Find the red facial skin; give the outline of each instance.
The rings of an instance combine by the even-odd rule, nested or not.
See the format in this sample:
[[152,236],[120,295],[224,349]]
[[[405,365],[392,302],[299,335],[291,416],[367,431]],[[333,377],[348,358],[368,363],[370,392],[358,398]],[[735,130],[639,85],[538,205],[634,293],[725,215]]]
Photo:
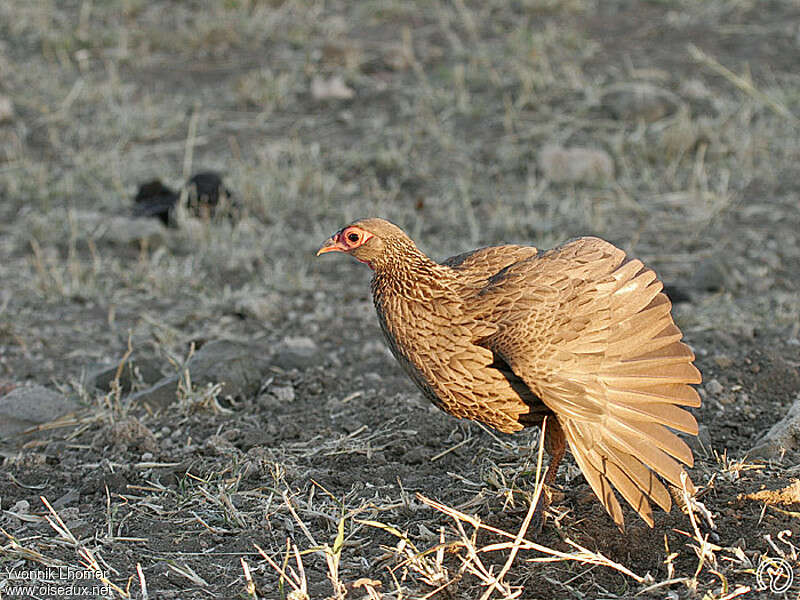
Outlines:
[[[337,252],[350,253],[373,237],[373,234],[356,226],[349,226],[336,233],[323,244],[319,249],[316,255],[318,256],[324,253],[331,252]],[[359,261],[369,265],[369,263],[354,256]]]

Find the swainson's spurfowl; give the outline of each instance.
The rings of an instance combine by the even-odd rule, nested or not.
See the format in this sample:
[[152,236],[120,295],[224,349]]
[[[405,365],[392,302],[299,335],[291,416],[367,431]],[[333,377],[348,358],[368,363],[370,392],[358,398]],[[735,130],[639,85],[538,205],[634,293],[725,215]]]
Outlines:
[[680,406],[699,407],[701,398],[691,384],[701,383],[701,375],[693,364],[694,356],[671,317],[671,304],[654,272],[613,245],[595,237],[582,237],[545,252],[526,246],[507,245],[482,248],[438,263],[428,258],[400,228],[380,218],[361,219],[335,233],[316,253],[343,252],[370,266],[374,272],[371,287],[379,321],[393,354],[425,395],[448,414],[481,422],[507,434],[545,422],[545,444],[552,457],[544,481],[551,485],[567,444],[586,479],[617,525],[623,528],[623,514],[612,485],[652,528],[651,500],[668,512],[672,497],[659,477],[681,488],[682,463],[691,467],[694,458],[688,445],[671,430],[697,435],[697,420]]

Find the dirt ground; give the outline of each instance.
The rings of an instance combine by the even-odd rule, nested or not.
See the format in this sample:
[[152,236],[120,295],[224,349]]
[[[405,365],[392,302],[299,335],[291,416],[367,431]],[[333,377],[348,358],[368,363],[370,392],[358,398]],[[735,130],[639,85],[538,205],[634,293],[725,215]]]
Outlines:
[[[757,460],[747,454],[800,396],[800,7],[792,0],[627,1],[549,0],[423,2],[277,0],[60,2],[11,0],[0,4],[0,398],[36,383],[72,410],[65,420],[0,439],[0,597],[63,598],[78,592],[55,588],[76,583],[89,597],[178,598],[672,598],[799,597],[800,582],[781,595],[760,587],[756,572],[764,557],[783,558],[799,579],[797,452]],[[617,530],[569,457],[562,466],[547,524],[515,556],[507,545],[523,524],[535,483],[538,433],[498,434],[439,412],[422,398],[385,349],[371,303],[368,269],[343,257],[313,258],[319,243],[347,222],[361,216],[384,216],[403,226],[433,258],[503,241],[549,247],[576,235],[599,235],[639,257],[659,273],[675,301],[674,314],[704,376],[693,478],[702,507],[656,514],[652,530],[628,510],[626,534]],[[223,173],[236,209],[207,219],[178,211],[176,228],[130,217],[138,184],[157,178],[178,189],[189,174],[211,169]],[[579,173],[542,159],[543,148],[588,148],[591,168]],[[26,595],[13,588],[35,569],[37,590]],[[239,369],[245,382],[225,388],[227,373]],[[89,566],[102,576],[73,582]]]

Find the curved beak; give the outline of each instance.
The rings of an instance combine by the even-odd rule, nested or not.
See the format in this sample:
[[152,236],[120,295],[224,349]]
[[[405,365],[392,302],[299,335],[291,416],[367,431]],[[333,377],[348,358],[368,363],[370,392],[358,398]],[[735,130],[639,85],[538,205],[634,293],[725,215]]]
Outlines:
[[324,242],[317,252],[316,256],[329,252],[345,252],[346,248],[338,240],[338,235],[334,235]]

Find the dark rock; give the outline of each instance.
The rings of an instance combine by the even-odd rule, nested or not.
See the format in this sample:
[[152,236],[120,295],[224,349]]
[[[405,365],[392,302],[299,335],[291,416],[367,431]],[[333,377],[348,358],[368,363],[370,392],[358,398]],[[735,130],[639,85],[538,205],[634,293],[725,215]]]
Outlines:
[[402,458],[402,462],[407,465],[417,465],[421,464],[426,461],[427,457],[424,451],[417,447],[413,448],[404,454]]
[[180,197],[179,193],[166,186],[158,179],[154,179],[140,185],[134,200],[135,204],[133,211],[133,215],[137,217],[145,217],[158,218],[164,225],[169,226],[173,224],[171,215]]
[[785,417],[771,428],[756,444],[749,452],[749,456],[769,459],[779,457],[784,451],[795,451],[800,449],[800,394],[797,394],[793,403]]
[[[192,385],[203,386],[209,383],[222,383],[221,396],[240,397],[255,396],[260,389],[262,380],[269,367],[268,353],[263,347],[225,340],[207,342],[192,358],[188,365]],[[131,403],[140,403],[148,405],[154,409],[161,409],[173,403],[177,397],[177,390],[180,377],[176,374],[162,379],[148,389],[135,393],[128,398]]]
[[219,382],[223,384],[221,396],[242,397],[254,396],[259,391],[263,378],[269,367],[269,362],[265,348],[255,345],[223,340],[206,343],[196,354],[188,365],[193,382],[202,385]]
[[179,379],[179,375],[173,375],[162,379],[150,387],[130,395],[127,400],[130,404],[137,404],[145,405],[154,410],[165,408],[176,401]]
[[220,174],[212,171],[196,173],[187,183],[187,204],[190,214],[207,220],[215,216],[218,210],[226,208],[230,210],[239,208],[238,203],[229,189],[224,185]]
[[32,385],[13,389],[0,398],[0,438],[6,438],[17,435],[29,428],[51,422],[79,409],[81,405],[74,399],[63,395],[55,391],[40,385]]
[[[124,365],[120,374],[119,383],[122,393],[129,393],[135,384],[140,382],[146,385],[151,385],[162,379],[163,375],[156,361],[149,359],[131,357]],[[86,387],[93,387],[106,392],[111,391],[111,385],[115,378],[119,367],[118,361],[108,366],[102,367],[92,371],[87,375],[85,383]]]
[[712,455],[712,442],[708,428],[703,424],[698,424],[698,432],[697,436],[685,436],[684,439],[691,449],[694,455],[699,456],[697,455],[708,457]]
[[701,261],[691,279],[692,288],[707,292],[717,292],[729,289],[727,269],[720,261],[714,258],[711,258]]
[[[186,207],[191,215],[208,220],[216,215],[219,210],[224,208],[230,216],[239,212],[239,204],[229,189],[225,186],[219,173],[211,171],[204,171],[194,175],[186,182]],[[158,178],[140,185],[134,200],[133,215],[139,217],[157,218],[167,227],[176,227],[175,209],[182,194],[166,186]]]
[[664,284],[663,293],[665,293],[673,305],[681,303],[688,303],[692,301],[690,293],[688,289],[678,285]]

